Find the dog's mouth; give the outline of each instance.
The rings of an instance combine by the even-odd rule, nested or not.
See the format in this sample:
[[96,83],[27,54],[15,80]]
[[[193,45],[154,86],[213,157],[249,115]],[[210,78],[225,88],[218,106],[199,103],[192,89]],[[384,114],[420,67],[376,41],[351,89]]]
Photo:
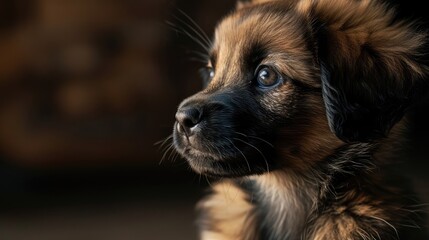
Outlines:
[[236,177],[259,174],[270,171],[274,169],[274,165],[272,161],[274,153],[274,146],[266,140],[261,137],[252,136],[239,132],[221,127],[211,128],[207,125],[203,126],[194,126],[192,134],[183,130],[183,126],[176,121],[173,134],[174,144],[177,151],[186,159],[193,170],[201,174],[217,177]]

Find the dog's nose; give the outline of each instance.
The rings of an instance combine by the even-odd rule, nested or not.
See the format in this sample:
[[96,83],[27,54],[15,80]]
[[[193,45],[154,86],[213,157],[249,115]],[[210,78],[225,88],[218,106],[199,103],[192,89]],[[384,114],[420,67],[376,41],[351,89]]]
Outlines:
[[196,125],[201,121],[202,113],[201,109],[195,108],[197,107],[185,107],[187,108],[182,108],[178,110],[175,116],[176,119],[178,124],[178,131],[182,133],[184,133],[188,136],[190,136],[193,134],[193,130]]

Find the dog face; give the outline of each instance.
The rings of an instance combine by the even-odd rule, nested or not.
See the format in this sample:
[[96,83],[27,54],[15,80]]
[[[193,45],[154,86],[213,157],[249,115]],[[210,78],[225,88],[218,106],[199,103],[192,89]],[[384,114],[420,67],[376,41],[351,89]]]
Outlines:
[[[176,150],[187,159],[193,170],[207,175],[232,177],[263,173],[278,168],[306,168],[316,161],[324,158],[345,142],[360,141],[375,141],[385,136],[392,126],[401,118],[410,102],[417,80],[426,70],[411,55],[405,56],[406,51],[417,53],[422,44],[423,34],[407,35],[412,32],[400,24],[389,23],[390,13],[383,12],[375,16],[384,19],[379,28],[393,28],[384,34],[367,33],[352,22],[354,16],[342,20],[332,12],[345,10],[303,0],[299,1],[269,1],[242,3],[235,12],[224,19],[216,29],[207,69],[208,86],[200,92],[184,100],[178,108],[173,136]],[[356,12],[359,2],[339,0],[339,8],[350,7]],[[388,39],[394,33],[403,35],[393,41]],[[361,23],[370,26],[370,21]],[[321,2],[334,2],[326,0]]]

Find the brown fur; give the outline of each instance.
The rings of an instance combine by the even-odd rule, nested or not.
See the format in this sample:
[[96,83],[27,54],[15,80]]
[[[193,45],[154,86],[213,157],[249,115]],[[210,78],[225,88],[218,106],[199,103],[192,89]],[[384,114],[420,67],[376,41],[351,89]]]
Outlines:
[[[237,10],[220,22],[216,29],[209,67],[215,69],[215,74],[207,88],[182,103],[179,109],[192,104],[201,104],[210,97],[220,93],[239,99],[232,90],[245,86],[248,82],[240,79],[247,79],[251,68],[252,52],[259,48],[266,53],[259,64],[273,66],[289,79],[274,89],[257,95],[258,106],[264,110],[265,118],[275,129],[272,143],[276,154],[273,160],[275,168],[271,169],[271,159],[265,158],[266,151],[258,149],[251,154],[243,153],[230,141],[246,160],[251,156],[265,160],[267,168],[249,166],[249,173],[229,180],[223,180],[213,187],[213,192],[199,203],[201,238],[218,240],[273,239],[302,239],[323,240],[348,239],[424,239],[413,227],[420,219],[415,219],[413,203],[408,202],[408,189],[390,181],[395,178],[384,168],[390,161],[392,146],[399,144],[405,124],[400,120],[409,103],[396,103],[405,99],[415,100],[414,96],[419,94],[429,70],[422,57],[427,35],[412,24],[395,19],[394,11],[386,5],[374,0],[310,0],[256,1],[239,2]],[[379,106],[388,116],[376,123],[387,127],[375,135],[359,135],[362,128],[343,131],[351,117],[336,121],[339,107],[346,103],[352,105],[347,110],[367,105],[387,104]],[[192,168],[201,173],[223,175],[200,163],[189,157]],[[188,138],[189,144],[196,145],[207,140]],[[179,152],[186,157],[188,153],[179,146]],[[222,152],[215,148],[220,153],[209,153],[223,158]],[[205,154],[198,152],[193,155],[204,158]],[[390,113],[397,108],[401,109],[398,113]]]

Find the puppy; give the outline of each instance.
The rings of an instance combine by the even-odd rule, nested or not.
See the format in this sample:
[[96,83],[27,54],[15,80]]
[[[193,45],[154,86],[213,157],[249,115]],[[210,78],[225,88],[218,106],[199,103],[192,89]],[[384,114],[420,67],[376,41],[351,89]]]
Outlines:
[[424,53],[427,48],[427,34],[411,23],[399,19],[388,5],[375,0],[256,0],[238,3],[235,11],[222,20],[216,29],[206,69],[208,85],[202,91],[184,100],[178,108],[173,136],[174,146],[197,173],[221,178],[209,194],[198,204],[200,239],[231,240],[247,239],[294,240],[306,239],[329,240],[342,239],[429,239],[417,226],[420,220],[416,203],[410,201],[408,189],[395,182],[388,169],[393,149],[400,143],[406,110],[426,92],[429,69]]

